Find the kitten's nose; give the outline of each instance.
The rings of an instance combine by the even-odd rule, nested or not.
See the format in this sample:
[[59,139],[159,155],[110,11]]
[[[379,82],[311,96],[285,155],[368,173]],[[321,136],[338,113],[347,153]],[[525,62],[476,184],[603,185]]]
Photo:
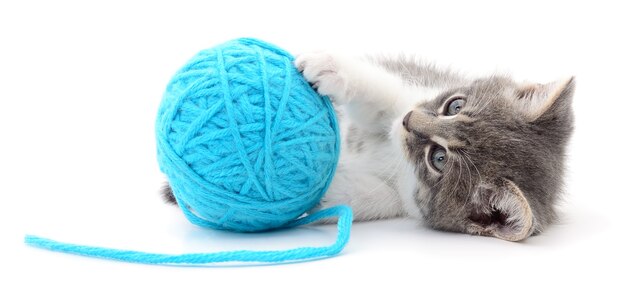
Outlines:
[[406,130],[410,132],[410,130],[408,126],[409,120],[411,116],[413,111],[411,111],[407,113],[403,119],[402,124],[405,129]]

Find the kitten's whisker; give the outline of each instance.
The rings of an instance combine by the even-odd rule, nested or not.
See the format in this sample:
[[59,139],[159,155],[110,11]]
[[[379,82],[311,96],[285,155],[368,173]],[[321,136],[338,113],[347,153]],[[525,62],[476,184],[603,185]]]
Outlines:
[[[461,151],[460,150],[459,154],[464,163],[468,173],[470,181],[469,182],[470,186],[469,187],[469,192],[472,192],[474,187],[474,184],[473,184],[471,172],[472,172],[465,158],[466,156],[465,157]],[[463,206],[465,208],[469,199],[470,194],[468,194],[465,199]]]
[[[485,110],[488,105],[492,103],[495,98],[496,97],[492,95],[492,96],[487,97],[487,99],[483,99],[481,104],[478,105],[477,109],[476,114],[480,114]],[[488,85],[486,92],[490,92],[492,89],[493,85]]]
[[433,187],[437,187],[451,172],[449,172],[453,169],[447,169],[449,170],[445,171],[444,172],[440,177],[440,178],[433,186]]
[[487,99],[482,101],[480,105],[479,103],[476,113],[476,114],[480,114],[486,109],[488,105],[492,103],[495,98],[495,96],[491,96]]
[[453,162],[458,163],[459,168],[457,171],[457,180],[454,187],[454,191],[452,192],[452,196],[453,198],[458,190],[458,186],[461,179],[462,169],[461,162],[457,159],[455,159],[457,157],[452,157],[452,159],[453,159],[457,160]]
[[[468,151],[462,150],[462,152],[470,163],[473,166],[479,177],[478,184],[479,186],[483,181],[483,179],[481,174],[479,170],[469,155]],[[468,201],[471,198],[472,194],[469,194],[467,198],[468,198]],[[472,189],[476,187],[473,184]]]
[[471,164],[472,164],[477,173],[479,177],[479,184],[483,182],[483,179],[481,174],[479,170],[469,155],[470,154],[466,151],[464,150],[460,150],[463,152],[470,163]]
[[[459,171],[461,169],[456,169],[457,173],[457,180],[453,191],[449,193],[446,197],[454,197],[454,195],[456,192],[458,188],[458,184],[460,180],[460,177],[461,175]],[[450,157],[451,161],[450,159],[451,166],[449,170],[449,171],[453,171],[455,166],[454,166],[456,162],[459,162],[459,168],[461,167],[459,161],[454,161],[454,157]],[[438,183],[445,178],[443,176],[440,181]],[[452,172],[451,172],[449,173],[454,173]]]

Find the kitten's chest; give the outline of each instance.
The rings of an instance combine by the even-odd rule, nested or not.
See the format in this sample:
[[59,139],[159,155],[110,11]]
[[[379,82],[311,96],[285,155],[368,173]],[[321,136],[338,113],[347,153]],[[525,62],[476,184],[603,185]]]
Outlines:
[[373,134],[354,126],[350,126],[350,122],[342,121],[342,145],[340,157],[340,164],[345,168],[348,173],[352,173],[367,174],[372,176],[397,190],[399,175],[406,170],[407,162],[400,152],[395,150],[390,141],[386,136],[378,134]]
[[419,211],[416,206],[415,197],[418,185],[414,166],[403,156],[402,151],[392,144],[392,140],[385,135],[375,135],[352,125],[347,116],[340,119],[342,145],[339,163],[342,168],[337,172],[343,174],[350,174],[349,178],[354,180],[365,179],[375,183],[361,184],[361,186],[368,185],[375,187],[385,186],[391,188],[396,199],[400,201],[403,211],[411,216],[419,216]]

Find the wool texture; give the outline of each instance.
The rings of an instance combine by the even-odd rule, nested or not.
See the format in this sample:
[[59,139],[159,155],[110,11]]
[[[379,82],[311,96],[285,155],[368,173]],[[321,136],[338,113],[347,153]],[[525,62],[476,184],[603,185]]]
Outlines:
[[213,48],[201,51],[176,73],[168,85],[159,110],[156,127],[158,159],[161,169],[167,176],[178,203],[191,223],[205,227],[243,232],[256,232],[280,227],[297,218],[317,204],[330,184],[337,164],[339,152],[339,131],[332,105],[328,99],[317,94],[293,65],[293,56],[270,44],[254,39],[237,39]]

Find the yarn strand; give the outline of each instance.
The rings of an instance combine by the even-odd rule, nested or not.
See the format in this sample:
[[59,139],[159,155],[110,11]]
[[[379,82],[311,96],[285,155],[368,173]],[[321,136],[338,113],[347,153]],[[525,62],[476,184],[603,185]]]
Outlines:
[[24,240],[27,245],[48,250],[83,256],[134,263],[170,265],[202,265],[227,262],[252,262],[271,263],[297,261],[305,261],[333,256],[342,251],[349,239],[352,221],[352,211],[348,206],[342,205],[322,210],[291,222],[284,227],[289,228],[311,223],[326,218],[338,217],[337,228],[337,238],[332,245],[319,247],[303,247],[286,250],[266,251],[260,251],[244,250],[207,253],[171,254],[148,253],[146,252],[80,245],[56,241],[32,235],[26,235]]

